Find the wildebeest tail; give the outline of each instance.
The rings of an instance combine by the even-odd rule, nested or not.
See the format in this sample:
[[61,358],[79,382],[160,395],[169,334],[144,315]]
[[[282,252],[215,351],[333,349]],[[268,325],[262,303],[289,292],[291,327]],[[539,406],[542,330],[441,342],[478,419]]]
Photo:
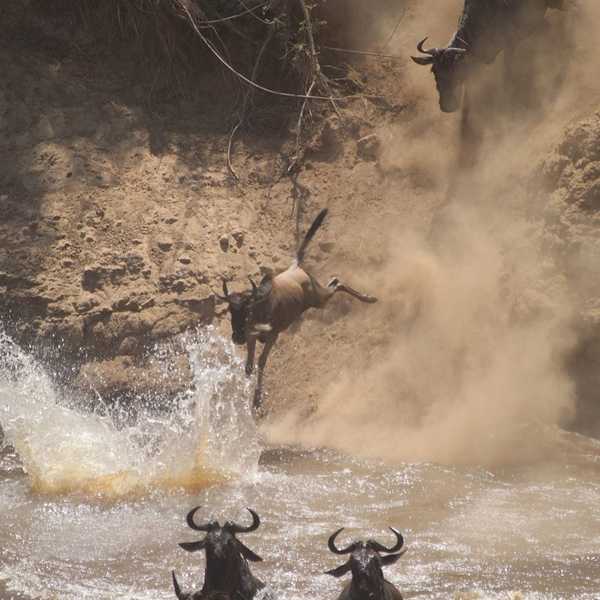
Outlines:
[[317,216],[308,230],[301,245],[297,253],[297,263],[301,264],[304,258],[304,255],[308,245],[323,222],[328,212],[328,209],[323,209]]

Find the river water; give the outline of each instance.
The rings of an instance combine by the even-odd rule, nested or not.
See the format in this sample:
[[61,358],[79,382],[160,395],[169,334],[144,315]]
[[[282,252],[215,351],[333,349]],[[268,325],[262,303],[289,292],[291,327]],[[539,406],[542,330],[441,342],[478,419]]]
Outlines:
[[[198,518],[213,517],[248,522],[247,506],[261,514],[261,529],[244,537],[244,542],[265,560],[251,568],[283,599],[336,598],[342,583],[322,573],[342,562],[327,550],[327,537],[340,526],[348,529],[339,539],[374,537],[385,544],[393,542],[388,525],[401,529],[410,551],[386,573],[407,598],[535,600],[566,599],[596,600],[600,599],[600,442],[558,430],[544,431],[560,449],[561,460],[491,470],[477,465],[454,467],[427,463],[391,465],[344,456],[329,450],[270,447],[262,441],[247,407],[251,389],[228,343],[210,329],[184,341],[194,373],[194,390],[178,398],[170,411],[140,410],[135,419],[119,418],[99,401],[93,411],[83,409],[76,399],[61,393],[43,367],[14,345],[6,335],[0,335],[0,420],[5,438],[0,457],[0,599],[174,599],[169,570],[175,569],[185,589],[200,587],[204,556],[181,551],[177,543],[198,538],[185,524],[185,513],[195,505],[203,506]],[[524,435],[540,435],[535,429],[524,429]]]

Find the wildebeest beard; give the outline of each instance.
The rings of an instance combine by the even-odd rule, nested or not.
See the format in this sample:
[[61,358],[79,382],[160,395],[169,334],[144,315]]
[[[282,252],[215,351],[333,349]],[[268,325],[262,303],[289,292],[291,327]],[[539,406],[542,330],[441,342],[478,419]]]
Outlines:
[[245,345],[247,337],[247,328],[250,305],[252,301],[251,297],[241,294],[232,294],[229,298],[229,310],[231,318],[232,334],[232,340],[235,345]]
[[233,343],[237,345],[244,345],[247,341],[250,329],[253,325],[259,313],[263,312],[270,290],[268,278],[265,278],[259,287],[250,279],[253,288],[240,293],[228,293],[227,284],[223,280],[223,288],[225,295],[221,299],[227,301],[231,318],[232,336]]
[[[398,590],[384,578],[382,567],[396,562],[406,552],[402,548],[404,542],[401,534],[396,530],[391,528],[397,539],[396,544],[392,547],[388,548],[373,540],[354,542],[344,549],[338,549],[334,541],[342,529],[335,532],[329,539],[328,546],[332,552],[339,555],[350,554],[348,561],[344,564],[325,573],[336,577],[341,577],[349,572],[352,572],[352,579],[350,584],[340,596],[338,600],[401,600],[402,596]],[[380,554],[386,553],[387,557]]]
[[443,53],[439,59],[433,64],[432,69],[434,75],[439,96],[439,101],[440,109],[444,112],[454,112],[460,108],[463,86],[465,79],[466,67],[463,56],[459,55],[453,55],[449,53]]
[[204,583],[201,594],[195,593],[190,594],[182,592],[174,572],[172,576],[175,592],[179,600],[187,600],[198,597],[212,597],[216,594],[223,594],[228,598],[236,598],[250,600],[255,596],[256,592],[264,587],[264,583],[252,575],[247,562],[259,562],[263,560],[235,536],[240,533],[248,533],[256,530],[260,524],[260,520],[257,514],[249,508],[253,521],[249,527],[243,527],[232,522],[227,522],[221,527],[216,520],[202,525],[195,523],[194,516],[200,507],[197,507],[188,513],[186,519],[188,524],[192,529],[206,533],[204,539],[196,542],[184,542],[179,545],[188,552],[206,551],[206,565]]

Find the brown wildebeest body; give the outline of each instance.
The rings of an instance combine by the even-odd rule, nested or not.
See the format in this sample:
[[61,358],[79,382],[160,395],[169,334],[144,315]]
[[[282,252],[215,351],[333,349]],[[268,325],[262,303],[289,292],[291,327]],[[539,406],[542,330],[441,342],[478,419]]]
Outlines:
[[264,344],[258,363],[259,371],[253,406],[259,407],[261,402],[264,369],[269,354],[279,334],[299,319],[304,312],[311,308],[322,309],[336,292],[344,292],[366,303],[374,303],[378,299],[360,293],[334,278],[325,287],[301,266],[306,248],[327,215],[327,210],[323,209],[319,214],[309,229],[297,253],[296,259],[288,269],[274,277],[266,276],[258,287],[252,282],[252,289],[239,293],[229,294],[226,282],[223,282],[224,298],[229,304],[232,327],[232,341],[238,345],[247,344],[246,372],[249,376],[253,372],[256,346],[257,340]]

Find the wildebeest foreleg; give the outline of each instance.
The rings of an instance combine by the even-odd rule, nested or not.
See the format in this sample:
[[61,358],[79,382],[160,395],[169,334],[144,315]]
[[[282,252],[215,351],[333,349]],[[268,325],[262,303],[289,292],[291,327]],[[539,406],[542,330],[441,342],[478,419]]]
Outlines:
[[254,397],[253,405],[255,409],[260,409],[262,402],[263,378],[264,371],[269,354],[277,339],[276,335],[268,338],[264,346],[258,361],[258,374],[256,387]]
[[328,287],[333,289],[331,293],[332,295],[337,292],[343,292],[349,294],[357,299],[362,302],[369,303],[377,303],[377,298],[367,295],[363,294],[344,284],[340,283],[337,278],[334,278],[329,282]]
[[247,353],[247,357],[245,370],[247,375],[250,376],[254,369],[254,361],[256,342],[256,336],[248,336],[246,341]]

